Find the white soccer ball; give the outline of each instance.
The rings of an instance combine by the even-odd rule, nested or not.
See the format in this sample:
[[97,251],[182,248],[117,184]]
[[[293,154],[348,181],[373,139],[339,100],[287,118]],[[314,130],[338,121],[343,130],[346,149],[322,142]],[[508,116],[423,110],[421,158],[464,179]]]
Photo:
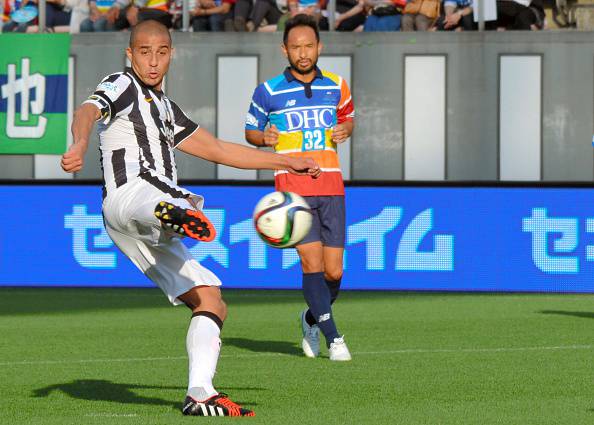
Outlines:
[[300,196],[291,192],[273,192],[262,197],[256,206],[253,215],[254,226],[261,239],[269,245],[278,248],[286,248],[294,246],[302,240],[307,235],[310,230],[312,222],[312,213],[310,208],[306,201]]

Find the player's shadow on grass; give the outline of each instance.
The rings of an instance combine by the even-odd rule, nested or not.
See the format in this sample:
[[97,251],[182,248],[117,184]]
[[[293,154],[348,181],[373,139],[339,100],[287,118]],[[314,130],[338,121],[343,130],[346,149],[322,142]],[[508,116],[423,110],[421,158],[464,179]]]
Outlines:
[[61,391],[73,398],[91,401],[104,401],[128,404],[156,405],[170,406],[178,410],[181,405],[181,399],[176,401],[172,401],[154,397],[147,397],[137,394],[132,390],[139,389],[171,389],[178,390],[183,395],[186,387],[177,387],[142,385],[116,383],[105,380],[100,380],[89,379],[85,380],[75,380],[69,383],[57,384],[34,390],[33,397],[48,397],[53,391]]
[[223,343],[226,345],[231,345],[240,348],[259,353],[275,353],[298,356],[301,356],[301,349],[296,343],[284,341],[256,340],[241,338],[230,337],[228,338],[223,338]]
[[[90,379],[86,380],[75,380],[69,383],[57,384],[34,390],[33,397],[48,397],[53,391],[61,391],[73,398],[91,401],[105,401],[126,404],[155,405],[160,406],[169,406],[176,410],[180,410],[182,402],[181,398],[185,393],[187,387],[181,386],[166,386],[144,385],[115,383],[107,380],[97,380]],[[174,401],[159,398],[142,396],[133,392],[136,389],[176,390],[180,396],[180,400]],[[252,387],[220,387],[218,391],[224,391],[228,390],[237,391],[261,391],[265,390],[264,388]],[[243,401],[242,404],[255,406],[258,404],[251,401]]]
[[542,310],[538,313],[544,314],[548,314],[561,315],[577,317],[594,319],[594,312],[571,311],[553,310]]

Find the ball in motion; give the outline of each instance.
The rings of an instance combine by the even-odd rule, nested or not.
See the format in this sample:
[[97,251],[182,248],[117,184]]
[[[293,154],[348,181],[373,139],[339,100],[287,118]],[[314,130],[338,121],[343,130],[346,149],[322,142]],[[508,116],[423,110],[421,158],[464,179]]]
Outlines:
[[254,226],[257,232],[264,242],[273,247],[280,248],[286,248],[294,246],[302,240],[308,233],[311,227],[312,221],[312,213],[310,208],[306,201],[300,196],[291,192],[273,192],[262,197],[256,206],[253,215]]

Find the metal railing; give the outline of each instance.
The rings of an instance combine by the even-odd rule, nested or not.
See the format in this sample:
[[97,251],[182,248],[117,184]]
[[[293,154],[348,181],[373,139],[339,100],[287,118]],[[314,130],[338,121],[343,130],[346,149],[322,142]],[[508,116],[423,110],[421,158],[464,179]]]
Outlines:
[[38,20],[39,32],[46,32],[47,28],[46,27],[46,0],[39,0],[38,7]]

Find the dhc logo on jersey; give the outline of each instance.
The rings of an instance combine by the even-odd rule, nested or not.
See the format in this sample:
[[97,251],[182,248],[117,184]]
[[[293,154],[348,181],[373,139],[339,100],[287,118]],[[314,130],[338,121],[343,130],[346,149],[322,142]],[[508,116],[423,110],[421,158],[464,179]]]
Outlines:
[[335,112],[334,108],[319,108],[317,109],[307,109],[290,111],[284,112],[287,122],[287,131],[293,131],[305,129],[330,128],[334,126],[335,122]]

